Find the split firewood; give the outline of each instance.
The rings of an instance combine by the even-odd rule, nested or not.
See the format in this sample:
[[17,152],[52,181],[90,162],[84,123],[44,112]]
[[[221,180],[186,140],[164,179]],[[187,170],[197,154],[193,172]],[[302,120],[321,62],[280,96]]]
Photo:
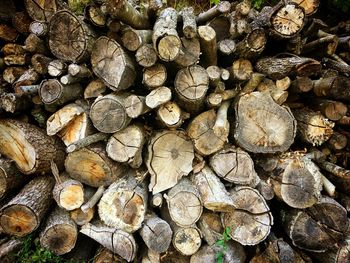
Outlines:
[[167,251],[171,243],[172,237],[172,231],[168,223],[164,220],[153,214],[146,215],[146,217],[143,225],[140,230],[140,234],[143,240],[149,249],[158,253],[163,253]]
[[58,255],[66,254],[74,248],[77,238],[78,234],[78,230],[76,225],[74,221],[70,217],[68,212],[58,207],[56,207],[54,211],[50,214],[46,221],[40,234],[40,242],[41,246],[49,250]]
[[98,97],[91,106],[90,113],[90,117],[93,124],[96,129],[102,132],[109,133],[114,133],[123,129],[128,125],[131,119],[126,113],[124,101],[128,94],[118,93],[118,94],[114,92],[109,94],[102,97]]
[[137,125],[130,125],[123,130],[115,133],[110,137],[107,143],[106,148],[107,153],[109,157],[115,161],[123,163],[127,163],[133,168],[139,168],[142,163],[142,150],[146,139],[146,135],[144,130],[141,126]]
[[308,109],[302,108],[304,109],[297,109],[293,110],[293,114],[297,121],[297,127],[298,125],[297,131],[300,138],[305,142],[309,143],[313,145],[322,145],[326,141],[332,136],[333,132],[332,128],[334,127],[334,123],[328,120],[322,115],[318,113]]
[[170,101],[172,96],[172,93],[170,88],[163,86],[161,86],[151,91],[145,98],[145,103],[148,108],[153,109],[158,107]]
[[189,38],[194,38],[197,34],[197,28],[196,19],[194,14],[194,10],[192,7],[183,8],[180,14],[182,18],[183,22],[183,26],[182,30],[185,37],[191,39]]
[[121,38],[123,46],[128,50],[131,51],[135,51],[139,49],[142,45],[146,44],[151,43],[152,39],[152,30],[136,30],[131,28],[127,28],[122,31],[122,38]]
[[192,162],[194,158],[194,151],[193,146],[190,140],[184,131],[164,131],[155,133],[149,140],[148,147],[148,154],[145,161],[149,172],[151,175],[151,179],[149,187],[149,191],[151,191],[155,194],[161,192],[170,188],[177,184],[178,181],[184,176],[188,175],[192,170]]
[[275,103],[267,92],[252,92],[252,93],[241,96],[236,103],[235,108],[236,123],[234,137],[239,146],[250,152],[259,153],[257,152],[266,153],[281,152],[289,149],[290,145],[293,143],[296,131],[296,122],[288,107],[280,106]]
[[189,116],[188,117],[189,113],[183,112],[176,102],[169,101],[159,107],[157,111],[157,116],[160,122],[166,127],[174,129],[180,127],[183,123]]
[[154,89],[154,88],[162,86],[165,82],[167,78],[167,72],[166,67],[162,64],[157,63],[152,66],[145,68],[143,72],[143,84],[147,86],[150,89]]
[[83,92],[83,89],[80,84],[76,83],[77,84],[65,85],[63,84],[56,79],[48,79],[42,81],[40,85],[39,94],[40,98],[44,104],[53,107],[59,106],[64,104],[69,101],[75,100],[81,96]]
[[2,140],[0,140],[0,153],[10,159],[14,160],[19,170],[24,174],[41,173],[50,172],[50,161],[54,160],[58,167],[62,168],[65,156],[62,143],[55,137],[50,137],[46,135],[45,131],[33,125],[15,120],[4,119],[0,121],[0,133]]
[[140,12],[128,1],[126,0],[110,0],[106,1],[106,10],[108,14],[126,24],[136,29],[147,29],[151,27],[147,15]]
[[231,211],[235,209],[235,204],[232,198],[226,190],[224,185],[220,180],[208,166],[205,166],[203,169],[196,173],[194,173],[191,179],[195,186],[198,188],[204,207],[212,211],[225,212]]
[[21,174],[18,170],[15,164],[15,162],[9,159],[4,158],[0,158],[0,199],[1,199],[14,189],[16,189],[25,184],[27,180],[26,177]]
[[147,207],[147,192],[142,185],[138,185],[134,177],[128,176],[127,178],[121,179],[113,183],[109,187],[104,193],[98,205],[98,212],[101,219],[106,225],[120,229],[129,233],[133,233],[139,229],[144,219]]
[[154,48],[157,52],[161,60],[166,61],[174,61],[180,53],[181,47],[181,41],[176,30],[177,21],[178,15],[176,10],[172,8],[166,8],[160,13],[154,25],[153,30],[153,34],[152,39]]
[[210,157],[209,161],[210,165],[215,173],[220,177],[229,182],[231,182],[237,185],[244,185],[252,187],[256,187],[260,180],[257,174],[254,169],[254,163],[249,154],[242,150],[233,146],[228,145],[224,148]]
[[231,197],[236,207],[237,208],[233,211],[221,214],[222,223],[225,228],[230,227],[231,231],[229,234],[232,239],[244,245],[255,245],[266,239],[270,232],[271,227],[273,224],[273,217],[267,204],[263,197],[258,191],[249,187],[243,186],[234,188],[231,192]]
[[198,35],[199,37],[202,54],[201,60],[201,64],[205,67],[207,67],[211,65],[217,65],[217,48],[216,33],[214,29],[212,27],[208,26],[199,26],[198,29]]
[[137,245],[134,237],[130,234],[121,230],[114,228],[105,226],[101,223],[93,225],[89,223],[85,225],[81,228],[80,232],[88,236],[96,241],[114,253],[116,253],[129,262],[130,262],[135,258],[137,251]]
[[107,152],[105,151],[105,147],[100,144],[94,144],[87,147],[73,152],[68,154],[65,161],[65,167],[67,172],[72,178],[77,180],[85,184],[89,185],[93,187],[104,186],[108,186],[123,175],[125,171],[126,167],[123,165],[111,160],[107,155]]
[[1,208],[0,221],[1,227],[4,232],[11,235],[20,236],[24,236],[31,233],[36,230],[39,226],[50,206],[52,202],[52,190],[54,186],[54,181],[52,177],[45,175],[47,176],[40,176],[33,179],[13,198]]
[[193,185],[191,181],[183,177],[173,188],[171,188],[165,196],[165,199],[167,202],[169,214],[171,218],[178,226],[183,227],[188,227],[196,223],[199,219],[202,213],[203,209],[202,200],[197,188]]
[[57,11],[53,16],[50,21],[49,34],[49,46],[51,51],[57,58],[70,61],[77,62],[86,60],[91,53],[94,40],[94,33],[90,27],[71,12],[67,10]]
[[158,58],[155,50],[151,44],[144,44],[138,48],[135,55],[136,61],[139,65],[145,67],[145,68],[153,66],[156,62]]
[[92,52],[91,57],[91,63],[93,71],[96,75],[101,78],[106,85],[113,90],[118,91],[123,90],[129,88],[133,84],[136,74],[134,66],[132,61],[130,57],[116,41],[107,37],[103,36],[95,41]]
[[[244,250],[243,246],[236,242],[229,242],[224,252],[223,258],[223,262],[234,262],[241,263],[245,262],[246,258],[246,254]],[[203,245],[200,250],[193,255],[191,256],[190,263],[212,262],[216,262],[217,260],[217,256],[220,252],[220,248],[206,245]]]
[[53,190],[53,197],[59,207],[69,211],[79,208],[83,204],[84,198],[84,188],[82,184],[78,181],[70,178],[66,175],[60,176],[58,169],[55,163],[52,161],[51,166],[52,174],[54,175],[56,182],[55,186]]
[[218,16],[221,14],[225,14],[229,12],[230,12],[231,7],[231,3],[228,1],[220,1],[220,3],[219,4],[214,6],[208,10],[199,14],[196,18],[197,25],[198,24],[203,24],[206,22],[211,20],[217,16]]
[[[95,212],[95,206],[99,199],[95,198],[98,193],[99,196],[102,191],[101,195],[102,195],[104,188],[105,187],[101,186],[95,191],[94,188],[85,185],[84,190],[84,204],[79,208],[70,211],[70,216],[77,225],[82,226],[88,223],[93,219]],[[96,199],[98,200],[95,202]]]
[[339,76],[340,77],[334,77],[322,78],[313,82],[313,90],[314,92],[317,96],[337,100],[349,102],[350,98],[348,92],[350,89],[350,81],[348,78]]
[[126,113],[129,117],[134,119],[135,118],[139,117],[139,116],[148,112],[151,110],[146,104],[146,97],[132,94],[125,98],[124,103],[124,105]]

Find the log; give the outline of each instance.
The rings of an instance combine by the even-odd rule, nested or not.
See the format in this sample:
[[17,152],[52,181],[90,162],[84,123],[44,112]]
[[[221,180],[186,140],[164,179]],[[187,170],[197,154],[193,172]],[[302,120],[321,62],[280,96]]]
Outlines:
[[158,58],[155,50],[151,44],[144,44],[138,48],[135,55],[136,61],[139,65],[145,67],[145,68],[153,66],[156,62]]
[[141,228],[141,225],[144,220],[147,207],[147,192],[141,185],[137,185],[137,182],[134,177],[130,176],[119,180],[110,185],[108,189],[104,193],[98,205],[98,212],[101,219],[107,226],[115,227],[131,234]]
[[4,69],[2,77],[3,77],[4,81],[10,84],[13,84],[20,76],[26,72],[26,69],[23,67],[8,67]]
[[96,133],[83,138],[82,138],[77,141],[72,143],[67,146],[66,151],[68,153],[81,149],[90,145],[96,143],[100,141],[103,141],[109,138],[109,134],[101,133]]
[[230,76],[232,79],[240,82],[249,80],[251,77],[253,73],[253,67],[250,61],[246,59],[240,58],[242,59],[235,60],[230,68]]
[[68,212],[60,208],[56,207],[54,211],[50,214],[46,221],[40,234],[40,245],[45,248],[57,255],[62,255],[67,253],[71,251],[75,246],[77,240],[78,232],[77,226],[74,222],[70,217]]
[[325,117],[332,121],[336,121],[341,119],[342,117],[346,115],[348,110],[347,105],[341,102],[323,99],[316,99],[312,101],[313,106],[311,107],[317,111],[320,111]]
[[292,81],[291,85],[289,90],[294,93],[302,93],[311,91],[313,88],[313,83],[311,79],[307,77],[297,77],[296,79]]
[[72,178],[77,180],[83,183],[93,187],[104,186],[108,186],[123,175],[125,171],[125,166],[109,159],[106,152],[104,148],[101,144],[95,144],[70,153],[69,153],[65,161],[65,167],[67,172]]
[[182,36],[181,41],[182,45],[182,49],[181,51],[175,60],[175,62],[176,66],[181,68],[183,67],[187,67],[198,63],[201,52],[200,49],[200,42],[198,38],[197,37],[189,39]]
[[124,104],[124,100],[128,94],[116,94],[115,92],[104,96],[97,98],[91,106],[90,113],[90,117],[93,124],[96,129],[102,132],[107,133],[114,133],[123,129],[128,125],[131,119],[129,117],[126,113],[126,110]]
[[[200,250],[193,255],[191,256],[190,263],[211,262],[217,262],[218,260],[218,254],[221,252],[219,248],[206,245],[203,245]],[[223,258],[223,262],[234,262],[241,263],[245,262],[246,258],[246,254],[245,254],[243,246],[242,247],[239,243],[235,243],[229,242],[224,252]]]
[[4,45],[3,46],[1,50],[4,55],[4,56],[11,55],[20,55],[25,54],[25,49],[21,45],[14,43],[8,43]]
[[87,4],[84,9],[84,14],[85,18],[91,22],[94,26],[98,27],[102,27],[106,26],[107,20],[107,16],[102,10],[102,6],[98,6],[97,4],[89,3],[91,4]]
[[31,102],[30,97],[24,94],[20,95],[15,93],[4,93],[0,95],[0,108],[1,108],[7,112],[13,113],[22,111],[26,110],[31,107]]
[[30,24],[29,29],[30,33],[32,33],[39,37],[44,37],[48,32],[48,23],[37,21],[32,21]]
[[5,233],[16,236],[24,236],[29,234],[36,230],[39,226],[51,204],[52,198],[52,191],[54,184],[53,178],[48,176],[38,176],[33,179],[27,184],[22,189],[17,195],[1,208],[0,223],[2,228]]
[[102,80],[98,79],[94,79],[88,84],[84,91],[84,99],[96,98],[97,97],[103,95],[103,93],[105,93],[107,89],[106,85],[104,84]]
[[293,0],[293,2],[297,4],[303,8],[304,8],[305,14],[307,16],[309,16],[315,13],[317,10],[321,1],[317,0],[309,0],[305,1],[301,0]]
[[203,209],[202,200],[197,188],[193,185],[191,181],[183,177],[173,188],[171,188],[165,196],[165,200],[167,201],[168,209],[171,218],[178,226],[183,227],[189,227],[195,224],[199,219],[202,213]]
[[194,11],[193,7],[188,7],[182,9],[180,14],[182,18],[183,22],[183,26],[182,31],[185,37],[190,39],[195,37],[197,34],[197,27],[195,18]]
[[73,63],[68,66],[68,72],[72,77],[83,78],[89,78],[93,75],[92,74],[89,68],[85,65],[80,65]]
[[[80,226],[82,226],[88,223],[93,219],[95,212],[95,207],[96,203],[92,206],[88,204],[95,194],[94,188],[87,186],[85,187],[84,188],[84,205],[83,205],[79,208],[70,211],[70,216],[75,223]],[[84,210],[83,212],[82,208],[83,206]],[[103,187],[103,186],[101,188],[105,189]]]
[[234,203],[232,198],[226,190],[224,185],[220,180],[208,166],[204,166],[204,168],[198,172],[193,174],[191,179],[194,184],[198,189],[203,203],[203,206],[208,209],[213,211],[224,212],[232,211],[235,207],[235,203]]
[[338,132],[334,132],[333,134],[327,142],[327,146],[332,150],[337,151],[343,150],[347,146],[348,142],[348,140],[347,136],[343,134]]
[[166,67],[162,64],[157,63],[152,66],[145,68],[143,72],[143,79],[142,83],[150,89],[155,89],[153,88],[159,87],[163,85],[167,79],[167,72]]
[[95,75],[102,79],[105,84],[110,88],[115,91],[123,90],[129,88],[133,84],[136,74],[133,63],[130,57],[116,41],[107,37],[103,36],[96,40],[94,44],[93,49],[91,56],[91,63],[93,71]]
[[286,151],[291,145],[293,143],[296,132],[296,122],[288,107],[280,106],[275,103],[267,92],[252,92],[252,93],[241,96],[235,105],[235,112],[236,120],[234,133],[234,137],[238,145],[249,152],[260,153],[269,153]]
[[210,211],[204,211],[201,216],[201,217],[198,222],[198,225],[201,232],[204,240],[208,243],[209,246],[214,246],[217,241],[218,240],[222,238],[222,234],[224,230],[222,226],[220,215],[218,213],[214,213]]
[[235,184],[236,185],[244,185],[249,186],[254,188],[258,184],[260,180],[254,168],[254,163],[249,154],[242,150],[231,145],[226,145],[225,148],[216,153],[210,157],[209,162],[210,166],[217,175],[227,181]]
[[152,30],[136,30],[131,28],[127,28],[123,30],[121,39],[123,45],[127,50],[131,51],[135,51],[139,49],[142,45],[146,44],[151,43],[152,39]]
[[202,51],[201,63],[205,68],[212,65],[217,65],[217,48],[216,33],[214,29],[212,27],[208,26],[199,26],[198,29],[198,34],[200,42],[201,51]]
[[250,59],[258,56],[262,53],[265,48],[265,47],[267,40],[265,33],[265,31],[261,28],[255,28],[245,36],[245,38],[241,41],[237,43],[235,50],[235,54],[237,57]]
[[132,94],[125,98],[124,103],[126,113],[129,117],[134,119],[139,117],[141,115],[146,113],[150,111],[150,108],[146,105],[145,100],[147,99],[143,96],[140,96]]
[[201,245],[201,236],[200,232],[197,227],[189,227],[185,228],[174,226],[173,227],[173,236],[172,243],[175,249],[181,254],[186,256],[190,256],[196,253],[199,249]]
[[38,174],[48,172],[50,171],[50,161],[54,160],[58,167],[62,168],[65,155],[62,143],[55,137],[50,137],[41,129],[31,124],[14,120],[4,119],[0,121],[0,136],[2,139],[0,142],[0,153],[6,157],[15,161],[16,165],[21,172],[25,174],[31,174],[36,173]]
[[106,148],[107,153],[109,157],[115,161],[122,163],[127,163],[133,168],[139,168],[142,163],[142,152],[143,146],[146,140],[146,135],[144,130],[141,126],[137,125],[130,125],[123,130],[115,133],[110,137],[107,143]]
[[151,91],[145,98],[145,103],[148,108],[153,109],[158,107],[170,101],[172,96],[171,89],[167,87],[163,86],[161,86]]
[[172,231],[168,223],[164,220],[157,216],[153,214],[151,215],[147,215],[144,222],[143,226],[140,230],[140,235],[147,246],[150,250],[159,253],[163,253],[167,251],[171,243],[172,237]]
[[58,9],[57,1],[53,0],[45,1],[44,2],[36,0],[26,0],[24,1],[26,9],[26,10],[30,17],[34,20],[41,22],[49,22]]
[[174,129],[180,127],[183,123],[188,117],[188,114],[182,111],[180,107],[179,107],[177,103],[170,101],[160,106],[157,111],[157,116],[160,122],[166,127]]
[[24,45],[24,49],[28,52],[42,54],[46,54],[48,53],[48,49],[45,42],[40,38],[34,34],[29,34],[29,35],[25,40]]
[[300,139],[315,146],[316,145],[318,146],[323,144],[326,141],[332,136],[333,132],[332,128],[334,127],[334,123],[328,120],[322,115],[309,109],[304,108],[302,109],[297,109],[293,110],[293,114],[297,121],[297,129],[298,135]]
[[194,158],[194,151],[193,146],[190,140],[184,131],[164,131],[156,133],[149,139],[146,160],[145,160],[148,170],[151,175],[151,179],[149,187],[149,191],[151,191],[155,194],[171,188],[184,176],[188,175],[192,170],[192,162]]
[[133,6],[129,1],[125,0],[107,0],[106,3],[106,10],[108,14],[126,24],[136,29],[147,29],[151,27],[148,18],[145,14],[141,13],[133,7]]
[[32,20],[29,16],[27,12],[23,11],[19,11],[21,12],[16,12],[12,17],[12,24],[16,30],[20,33],[24,35],[26,35],[30,33],[29,28],[29,26]]
[[102,224],[96,225],[89,224],[84,225],[81,229],[80,232],[88,236],[96,241],[114,253],[120,255],[124,259],[130,262],[135,258],[137,250],[137,245],[134,238],[131,234],[115,228],[104,226]]
[[15,29],[5,24],[0,24],[0,39],[5,41],[8,42],[15,42],[18,37],[19,34],[18,33]]
[[39,85],[34,84],[36,83],[40,80],[40,76],[35,70],[30,68],[31,69],[26,70],[13,84],[13,86],[15,93],[20,95],[24,94],[35,95],[38,93]]
[[113,252],[108,249],[101,246],[100,249],[98,249],[93,259],[93,263],[104,263],[108,262],[123,263],[128,262],[122,258],[118,255],[113,253]]
[[209,81],[208,75],[204,68],[194,65],[189,67],[181,69],[177,74],[174,82],[175,90],[177,97],[178,102],[181,107],[188,112],[193,113],[200,111],[204,104],[204,101],[207,90],[208,89]]
[[157,194],[152,195],[150,203],[151,206],[155,208],[161,208],[163,203],[163,197],[161,193],[157,193]]
[[56,59],[50,62],[47,69],[49,75],[53,77],[57,77],[62,75],[66,72],[67,66],[64,61]]
[[220,4],[214,6],[208,10],[201,13],[196,17],[196,20],[197,24],[203,24],[206,22],[211,20],[217,16],[218,16],[221,14],[225,14],[231,11],[231,3],[228,1],[222,1],[218,3]]
[[181,49],[181,41],[176,30],[177,20],[178,15],[176,10],[170,7],[169,7],[161,11],[154,25],[153,30],[152,40],[154,49],[156,50],[160,59],[167,62],[175,60],[179,54]]
[[317,96],[337,100],[348,102],[350,101],[349,91],[350,89],[350,82],[348,78],[340,76],[339,77],[335,76],[335,77],[322,78],[313,82],[313,90],[316,95]]
[[270,232],[271,227],[273,223],[273,217],[266,202],[257,190],[245,186],[237,187],[231,190],[231,196],[236,208],[234,211],[221,214],[222,223],[224,228],[230,227],[231,231],[229,235],[232,239],[243,245],[255,245],[266,239]]

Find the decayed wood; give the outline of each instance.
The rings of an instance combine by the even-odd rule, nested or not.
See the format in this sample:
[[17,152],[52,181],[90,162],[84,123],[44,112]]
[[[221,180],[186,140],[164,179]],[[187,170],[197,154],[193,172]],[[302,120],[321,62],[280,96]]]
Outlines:
[[25,177],[19,172],[15,165],[14,161],[4,158],[0,158],[0,199],[1,199],[6,196],[6,194],[15,189],[21,186],[27,181]]
[[188,38],[192,38],[196,36],[197,34],[197,27],[193,8],[192,7],[188,7],[183,9],[182,8],[181,15],[183,22],[183,26],[182,30],[185,37]]
[[42,22],[49,22],[52,17],[56,12],[58,9],[57,1],[53,0],[46,1],[30,0],[25,0],[25,6],[28,13],[31,17],[34,20]]
[[125,171],[125,166],[113,161],[108,157],[106,152],[105,147],[100,144],[95,144],[71,153],[69,153],[65,161],[65,167],[68,174],[73,178],[85,184],[89,185],[93,187],[97,187],[102,185],[107,186],[123,175]]
[[235,207],[235,205],[232,198],[226,190],[224,185],[220,180],[208,166],[204,166],[204,168],[198,172],[193,174],[191,179],[195,186],[198,188],[204,207],[210,210],[214,211],[225,212],[232,211]]
[[126,89],[132,85],[134,81],[136,74],[133,63],[130,57],[116,41],[107,37],[103,36],[96,40],[94,44],[93,49],[91,56],[91,62],[92,68],[95,74],[102,79],[107,86],[113,90],[117,91]]
[[237,185],[244,185],[254,187],[258,184],[260,180],[254,168],[254,163],[249,154],[239,148],[229,145],[224,148],[210,157],[209,161],[210,165],[215,173],[220,177],[229,182],[231,182]]
[[136,30],[131,28],[127,28],[123,30],[122,34],[122,38],[121,38],[123,46],[130,51],[135,51],[139,49],[143,44],[151,43],[152,39],[152,30]]
[[158,58],[155,50],[151,44],[144,44],[138,48],[135,55],[136,60],[139,65],[147,68],[153,66],[156,62]]
[[21,12],[17,12],[13,15],[11,20],[12,24],[16,30],[20,33],[24,35],[26,35],[30,33],[29,28],[29,26],[32,20],[29,16],[27,12],[23,11],[19,11]]
[[106,225],[120,229],[129,233],[133,233],[139,229],[144,219],[147,208],[147,193],[142,185],[137,185],[137,182],[134,177],[128,176],[127,178],[123,178],[110,185],[108,189],[104,193],[98,205],[98,212],[101,219]]
[[193,146],[190,140],[184,131],[163,131],[155,133],[149,140],[148,147],[148,154],[145,161],[149,172],[151,175],[151,179],[149,187],[149,191],[151,191],[155,194],[171,188],[184,176],[188,175],[192,170],[192,162],[194,158],[194,151]]
[[154,25],[153,30],[153,34],[152,39],[154,48],[157,52],[161,60],[166,61],[172,61],[176,59],[180,52],[181,48],[181,41],[176,30],[177,20],[177,11],[170,7],[163,10],[159,15]]
[[298,127],[297,131],[300,138],[305,142],[309,143],[313,145],[321,145],[326,141],[332,136],[333,132],[332,128],[334,127],[334,123],[328,120],[322,115],[309,109],[304,108],[302,109],[297,109],[293,110],[293,114],[296,118]]
[[142,163],[142,152],[143,146],[146,140],[145,136],[146,136],[144,129],[138,125],[131,125],[120,131],[113,134],[109,139],[106,146],[106,150],[109,157],[114,160],[118,162],[124,163],[128,163],[132,168],[139,168]]
[[121,130],[127,126],[131,120],[127,114],[126,115],[126,110],[124,104],[124,100],[128,94],[111,93],[102,97],[98,97],[91,106],[90,113],[90,117],[92,122],[96,129],[102,132],[109,133],[114,133]]
[[49,46],[51,51],[57,58],[70,61],[77,62],[82,61],[87,59],[91,52],[94,40],[94,34],[91,28],[84,22],[68,10],[57,11],[53,16],[50,21],[49,34]]
[[187,111],[191,113],[197,112],[201,109],[204,104],[205,96],[208,88],[209,82],[208,74],[205,69],[196,65],[194,65],[189,67],[181,69],[177,74],[174,82],[175,90],[177,97],[178,102],[181,107]]
[[244,95],[236,102],[235,109],[236,122],[235,124],[234,137],[239,146],[248,151],[257,153],[280,152],[287,150],[290,146],[293,143],[296,131],[296,122],[289,108],[277,105],[272,99],[268,92],[253,92],[252,93]]
[[145,68],[143,72],[143,84],[147,86],[148,88],[153,89],[162,86],[165,82],[167,78],[167,72],[166,67],[162,64],[157,63],[152,66]]
[[167,251],[171,243],[172,237],[172,231],[168,223],[164,220],[153,214],[151,215],[147,215],[144,222],[143,226],[140,230],[140,234],[143,240],[149,249],[158,253],[163,253]]
[[212,27],[208,26],[199,26],[198,29],[198,35],[199,37],[202,54],[201,60],[201,64],[205,67],[207,67],[211,65],[217,65],[217,48],[216,33],[214,29]]
[[54,253],[58,255],[66,254],[74,248],[77,238],[78,234],[78,230],[76,225],[70,217],[68,212],[60,208],[56,207],[56,208],[49,216],[46,221],[40,234],[40,243],[42,247],[46,248]]
[[183,227],[188,227],[196,223],[199,219],[202,213],[203,208],[201,198],[198,189],[194,186],[190,180],[183,178],[172,188],[170,189],[165,197],[168,206],[168,210],[171,218],[178,226]]
[[39,227],[40,223],[44,217],[52,202],[52,190],[54,185],[54,181],[52,177],[45,175],[47,176],[40,176],[33,179],[11,200],[1,208],[0,223],[3,231],[8,234],[18,236],[23,236],[33,232]]
[[140,13],[139,11],[135,9],[129,1],[125,0],[109,0],[107,1],[106,2],[106,9],[107,11],[111,16],[136,29],[147,29],[151,27],[148,18],[145,14]]
[[257,190],[243,186],[234,188],[230,193],[236,208],[235,210],[227,213],[222,213],[221,217],[223,226],[225,227],[230,227],[232,231],[229,234],[232,239],[244,245],[255,245],[266,239],[270,232],[271,226],[273,223],[273,217],[266,202]]
[[0,121],[0,133],[2,140],[0,140],[0,153],[9,158],[15,161],[18,168],[23,174],[41,173],[50,172],[50,161],[54,160],[61,169],[65,156],[62,143],[55,137],[48,137],[45,132],[39,128],[31,124],[14,120],[4,119]]
[[87,224],[81,228],[80,232],[88,236],[96,241],[114,253],[116,253],[129,262],[130,262],[135,258],[137,250],[137,245],[134,237],[130,234],[121,230],[114,228],[108,227],[101,224],[97,225]]

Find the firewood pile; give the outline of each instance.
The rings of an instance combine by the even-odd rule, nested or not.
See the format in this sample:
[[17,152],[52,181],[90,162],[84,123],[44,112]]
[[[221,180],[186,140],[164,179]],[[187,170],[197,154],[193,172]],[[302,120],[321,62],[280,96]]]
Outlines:
[[[78,15],[62,0],[26,0],[15,6],[14,1],[4,0],[0,2],[0,227],[1,231],[0,256],[4,259],[21,246],[23,237],[35,233],[42,247],[57,255],[76,260],[87,260],[93,258],[93,262],[234,262],[238,263],[295,262],[350,263],[350,231],[347,213],[350,209],[350,173],[347,162],[350,136],[348,106],[350,99],[350,20],[328,25],[318,15],[320,0],[282,1],[274,6],[266,6],[260,11],[255,10],[247,0],[231,2],[223,1],[198,15],[191,6],[178,11],[159,0],[141,2],[122,0],[96,0],[86,4],[83,15]],[[230,240],[221,239],[225,230]]]

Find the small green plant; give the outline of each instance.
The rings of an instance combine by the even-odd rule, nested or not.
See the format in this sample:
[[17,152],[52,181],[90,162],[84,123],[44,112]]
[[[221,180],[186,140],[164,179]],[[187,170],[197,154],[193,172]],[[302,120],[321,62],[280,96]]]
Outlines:
[[218,246],[220,250],[216,253],[216,262],[219,263],[223,263],[224,254],[227,249],[227,243],[230,239],[231,241],[230,232],[231,234],[231,229],[230,227],[226,227],[223,233],[222,238],[216,241],[216,245]]
[[212,5],[216,5],[220,3],[220,0],[210,0],[210,4]]

